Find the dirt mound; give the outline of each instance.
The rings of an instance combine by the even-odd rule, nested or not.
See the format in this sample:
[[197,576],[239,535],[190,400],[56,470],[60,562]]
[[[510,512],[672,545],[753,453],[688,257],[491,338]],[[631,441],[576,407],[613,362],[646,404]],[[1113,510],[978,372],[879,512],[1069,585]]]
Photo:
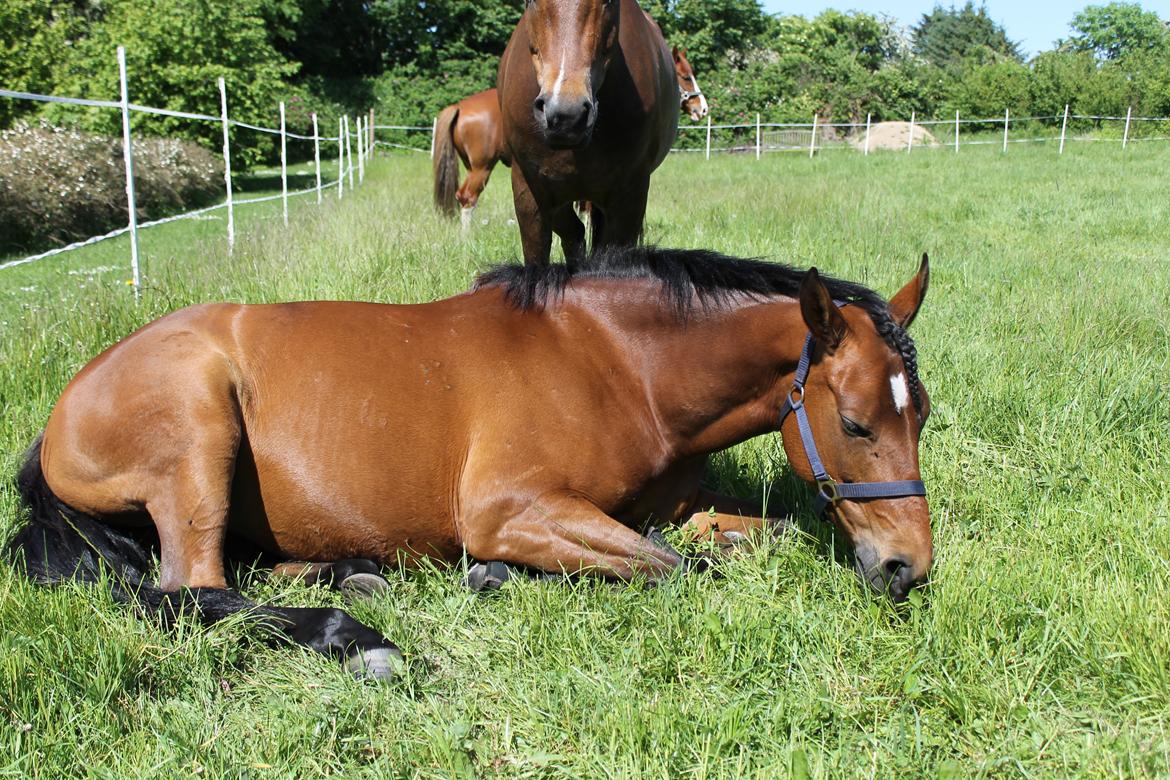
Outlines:
[[[911,125],[907,122],[891,122],[878,123],[871,126],[869,137],[869,146],[870,150],[885,149],[906,149]],[[913,129],[913,146],[937,146],[938,143],[932,134],[920,125],[914,124]],[[857,149],[862,149],[865,144],[865,130],[863,129],[849,140]]]

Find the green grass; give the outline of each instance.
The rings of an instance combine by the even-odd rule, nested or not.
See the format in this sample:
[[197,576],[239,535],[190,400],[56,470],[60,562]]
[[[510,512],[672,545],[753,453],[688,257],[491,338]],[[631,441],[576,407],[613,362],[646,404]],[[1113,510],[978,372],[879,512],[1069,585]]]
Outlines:
[[[868,283],[889,294],[909,278],[923,249],[932,253],[933,285],[914,330],[935,410],[921,447],[935,530],[937,569],[924,599],[897,610],[865,593],[806,510],[805,529],[723,566],[724,577],[682,577],[652,591],[599,584],[511,583],[493,597],[476,597],[446,570],[391,577],[390,594],[352,609],[409,653],[409,676],[399,685],[362,684],[305,650],[267,648],[241,623],[164,631],[93,589],[35,589],[0,566],[0,774],[13,777],[344,776],[515,777],[1166,776],[1170,771],[1170,336],[1165,307],[1170,283],[1170,199],[1165,198],[1169,146],[1085,144],[1057,157],[1051,146],[903,154],[697,158],[673,156],[655,178],[648,224],[650,241],[783,259]],[[363,186],[341,203],[297,199],[289,231],[280,226],[278,202],[239,210],[237,254],[227,258],[222,220],[168,225],[142,235],[147,287],[137,306],[125,286],[127,247],[122,239],[0,274],[0,472],[10,476],[70,376],[105,346],[166,311],[197,301],[350,298],[394,302],[429,300],[465,289],[477,271],[519,252],[505,170],[496,172],[469,240],[429,211],[428,161],[415,155],[378,159]],[[805,501],[770,436],[716,458],[712,482],[749,494],[776,479],[783,495]],[[272,584],[257,574],[244,587],[253,598],[291,605],[341,603],[320,589]],[[20,512],[7,475],[0,487],[0,536],[18,523]]]

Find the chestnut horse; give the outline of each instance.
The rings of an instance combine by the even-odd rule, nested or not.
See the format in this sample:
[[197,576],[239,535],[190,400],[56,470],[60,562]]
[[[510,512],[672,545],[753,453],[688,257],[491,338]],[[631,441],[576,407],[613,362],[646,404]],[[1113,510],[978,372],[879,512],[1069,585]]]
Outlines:
[[[443,109],[437,117],[435,147],[433,160],[434,178],[434,201],[437,209],[444,214],[453,215],[457,204],[460,208],[463,229],[469,228],[474,210],[496,163],[511,164],[503,142],[502,123],[497,89],[493,88],[475,94]],[[697,122],[708,114],[708,105],[684,51],[676,47],[672,51],[679,90],[681,111]],[[458,159],[468,170],[468,176],[460,186],[458,182]]]
[[526,264],[548,264],[553,231],[557,233],[570,266],[584,255],[585,228],[572,209],[575,201],[588,200],[595,206],[591,224],[594,249],[635,244],[641,239],[651,174],[666,157],[677,132],[679,96],[671,54],[658,28],[633,0],[530,0],[500,61],[498,83],[505,142],[512,160],[512,188]]
[[[930,520],[919,477],[918,438],[929,408],[907,332],[927,290],[927,264],[888,304],[865,287],[774,264],[729,258],[702,251],[632,248],[595,253],[578,268],[505,266],[481,276],[472,292],[421,305],[326,302],[259,305],[210,304],[186,308],[152,322],[96,357],[65,388],[17,481],[32,518],[10,543],[9,552],[36,581],[98,580],[103,559],[118,597],[162,610],[192,607],[208,622],[245,610],[294,640],[341,659],[356,672],[388,677],[402,657],[388,640],[339,609],[260,606],[225,588],[225,539],[239,537],[285,559],[339,563],[334,582],[378,581],[378,566],[413,560],[505,562],[547,572],[658,580],[687,565],[682,556],[644,528],[691,520],[697,531],[740,536],[765,525],[759,505],[710,492],[700,486],[709,454],[779,428],[790,465],[799,478],[816,481],[834,524],[853,545],[857,572],[867,583],[899,600],[927,575],[932,559]],[[157,528],[161,562],[158,587],[147,582],[153,560],[134,537],[136,525]]]

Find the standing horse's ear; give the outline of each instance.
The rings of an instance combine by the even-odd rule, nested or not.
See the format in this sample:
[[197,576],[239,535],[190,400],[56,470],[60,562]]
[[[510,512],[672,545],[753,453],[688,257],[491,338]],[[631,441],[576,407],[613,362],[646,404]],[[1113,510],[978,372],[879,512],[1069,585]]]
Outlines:
[[675,46],[672,49],[672,55],[674,63],[678,63],[680,59],[680,51],[679,47]]
[[811,267],[802,280],[799,293],[799,298],[802,316],[814,339],[830,352],[834,351],[844,338],[848,330],[848,325],[819,277],[816,267]]
[[897,293],[890,300],[888,305],[891,316],[902,328],[908,328],[916,316],[922,304],[929,285],[929,264],[928,255],[923,253],[919,272]]

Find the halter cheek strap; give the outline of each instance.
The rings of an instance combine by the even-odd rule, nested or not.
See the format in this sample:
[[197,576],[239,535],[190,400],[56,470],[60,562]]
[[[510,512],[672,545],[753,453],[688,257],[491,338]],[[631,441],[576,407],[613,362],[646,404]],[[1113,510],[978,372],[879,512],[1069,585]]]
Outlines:
[[793,387],[780,410],[779,421],[781,425],[790,413],[795,413],[801,438],[817,488],[816,509],[819,515],[830,505],[835,505],[842,500],[861,500],[926,495],[925,484],[920,480],[905,480],[859,483],[838,483],[827,474],[818,452],[804,404],[804,387],[809,371],[814,342],[811,333],[806,338],[798,364]]

